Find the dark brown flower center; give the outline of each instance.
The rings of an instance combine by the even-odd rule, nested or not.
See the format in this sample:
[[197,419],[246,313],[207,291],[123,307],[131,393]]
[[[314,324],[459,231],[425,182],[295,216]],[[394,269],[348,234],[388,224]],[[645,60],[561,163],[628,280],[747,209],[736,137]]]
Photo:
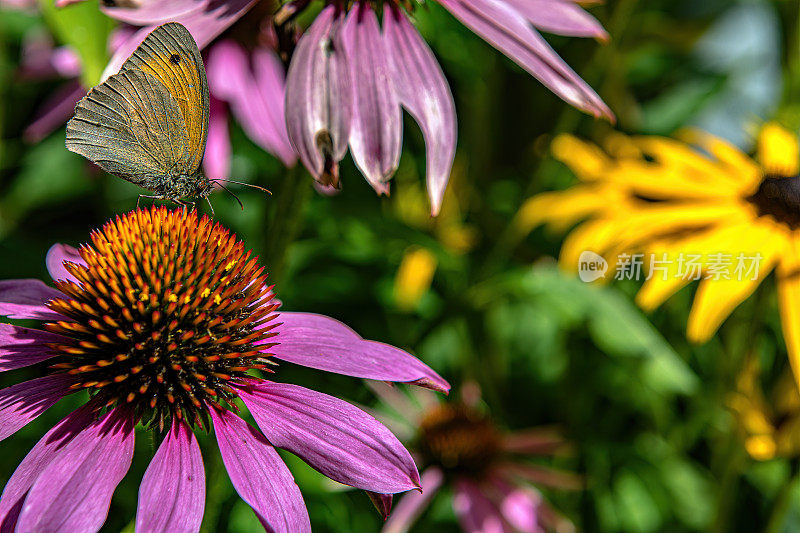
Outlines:
[[758,208],[759,216],[771,216],[793,229],[800,229],[800,176],[785,177],[781,176],[766,176],[761,183],[756,193],[746,199]]
[[81,282],[59,281],[55,284],[68,298],[51,300],[47,306],[68,318],[45,326],[48,330],[72,338],[72,343],[52,346],[62,357],[53,367],[77,378],[74,388],[85,388],[105,406],[129,404],[145,422],[164,424],[173,416],[195,423],[202,423],[209,404],[229,403],[236,395],[235,386],[252,369],[264,369],[268,359],[266,339],[274,335],[268,322],[276,316],[264,270],[234,235],[204,216],[200,219],[195,211],[156,209],[134,211],[111,222],[91,235],[91,242],[79,250],[86,265],[66,263],[66,269]]
[[500,435],[495,425],[484,415],[462,404],[442,404],[426,414],[420,424],[419,437],[419,447],[428,462],[439,465],[445,470],[477,476],[481,475],[497,456],[500,449]]

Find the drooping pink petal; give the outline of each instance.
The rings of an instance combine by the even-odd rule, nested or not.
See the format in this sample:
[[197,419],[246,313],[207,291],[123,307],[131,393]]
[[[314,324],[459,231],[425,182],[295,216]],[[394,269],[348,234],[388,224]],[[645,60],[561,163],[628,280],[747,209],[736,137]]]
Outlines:
[[17,531],[98,531],[103,524],[107,516],[113,492],[130,467],[134,449],[134,425],[132,413],[117,407],[100,419],[91,423],[88,427],[59,449],[34,482],[26,498],[17,523]]
[[203,162],[203,168],[207,177],[211,179],[225,179],[230,177],[231,159],[232,149],[228,126],[228,114],[226,106],[223,102],[212,96],[210,100],[210,109],[207,142]]
[[218,411],[210,410],[221,455],[231,481],[241,498],[252,507],[260,521],[267,531],[277,533],[302,533],[311,531],[310,520],[300,492],[290,472],[275,450],[259,432],[240,418],[229,411]]
[[389,194],[388,183],[399,165],[402,137],[402,120],[400,104],[391,79],[385,46],[377,17],[368,2],[360,1],[350,11],[342,30],[342,40],[351,70],[354,102],[350,143],[351,154],[357,166],[378,194]]
[[123,6],[119,7],[115,5],[109,6],[101,5],[101,10],[109,16],[125,23],[137,26],[158,25],[172,21],[180,21],[184,17],[198,10],[203,10],[214,4],[225,3],[205,0],[133,0],[138,4],[135,8]]
[[462,529],[466,533],[512,533],[513,529],[506,523],[498,510],[481,490],[480,486],[470,479],[462,477],[455,481],[455,492],[453,500],[453,507]]
[[386,5],[383,30],[389,62],[391,79],[400,101],[420,126],[426,145],[427,173],[427,187],[433,216],[437,215],[440,209],[455,157],[457,140],[457,125],[455,105],[448,83],[431,50],[402,11],[394,5]]
[[210,49],[207,63],[209,86],[213,95],[229,103],[232,111],[248,136],[261,147],[280,158],[285,165],[290,166],[296,162],[296,156],[289,142],[284,113],[284,102],[285,98],[283,66],[274,51],[259,47],[250,54],[241,45],[231,40],[223,40],[214,44]]
[[458,19],[496,48],[512,59],[556,94],[567,102],[579,109],[599,117],[603,116],[613,120],[613,114],[595,92],[569,67],[528,23],[519,12],[500,0],[437,0]]
[[582,476],[543,465],[539,464],[529,464],[509,461],[505,461],[494,466],[497,472],[509,478],[517,478],[526,480],[537,485],[557,488],[563,490],[580,490],[584,488],[586,483]]
[[0,372],[22,368],[54,357],[46,343],[63,343],[70,342],[66,338],[53,333],[6,324],[0,324]]
[[87,91],[78,80],[71,80],[60,86],[50,95],[46,99],[37,111],[33,121],[23,132],[23,139],[29,143],[39,142],[65,123],[73,114],[75,106],[80,99],[85,96]]
[[77,278],[67,271],[63,263],[66,261],[77,264],[86,265],[86,263],[80,255],[78,249],[68,245],[57,243],[52,246],[48,251],[46,257],[46,265],[49,273],[54,281],[59,280],[69,280],[75,283],[80,283]]
[[153,458],[145,473],[140,486],[136,523],[136,531],[151,533],[189,533],[199,531],[203,517],[205,498],[205,473],[200,449],[192,430],[183,422],[173,418],[172,427]]
[[543,455],[556,453],[556,452],[565,448],[566,444],[564,437],[556,430],[552,428],[533,428],[512,433],[504,437],[502,445],[504,450],[511,453]]
[[345,155],[350,135],[353,110],[352,91],[349,67],[340,31],[345,15],[337,5],[328,5],[316,18],[314,22],[297,44],[287,75],[286,92],[286,122],[290,141],[299,158],[314,177],[325,185],[338,185],[338,163]]
[[25,457],[8,481],[0,497],[0,533],[9,533],[13,532],[26,495],[36,479],[48,464],[57,456],[58,450],[86,428],[96,418],[93,409],[88,405],[84,405],[65,418],[44,435]]
[[438,467],[430,467],[421,474],[422,492],[411,492],[403,496],[395,507],[382,529],[382,533],[406,533],[422,513],[428,506],[442,485],[444,478],[443,472]]
[[381,515],[384,521],[386,521],[391,513],[393,498],[393,494],[382,494],[369,491],[365,491],[365,492],[375,507]]
[[525,487],[515,487],[502,479],[496,478],[491,480],[492,488],[492,499],[507,523],[511,525],[515,530],[524,533],[538,533],[544,529],[539,524],[538,513],[541,497],[535,490]]
[[274,446],[285,449],[297,455],[326,476],[341,483],[365,490],[386,494],[407,491],[418,487],[419,475],[411,455],[388,429],[372,417],[356,407],[337,398],[295,385],[254,380],[249,388],[240,391],[240,397],[247,406],[262,432]]
[[592,37],[607,42],[609,35],[598,21],[573,0],[505,0],[507,4],[516,10],[538,29],[545,32],[561,35],[579,37]]
[[378,342],[365,340],[350,328],[338,321],[322,315],[307,313],[281,312],[278,318],[281,322],[274,331],[278,332],[277,340],[280,344],[269,349],[276,358],[304,366],[351,376],[375,380],[411,383],[443,392],[449,391],[451,385],[417,358],[398,348]]
[[64,294],[59,291],[44,284],[41,280],[33,279],[20,279],[16,280],[0,280],[0,316],[6,316],[13,319],[30,319],[51,321],[64,320],[63,316],[48,309],[44,304],[53,298],[65,298]]
[[[123,13],[123,8],[109,14],[117,19],[137,25],[148,24],[140,29],[125,41],[114,53],[102,76],[103,79],[118,72],[124,62],[155,27],[163,23],[173,21],[180,22],[189,30],[201,50],[206,46],[249,10],[257,0],[180,0],[180,6],[171,0],[150,0],[150,11],[127,10]],[[170,12],[179,11],[189,4],[195,4],[193,9],[181,12],[180,16],[171,16]],[[131,14],[136,11],[142,19],[141,23],[134,22]]]
[[0,440],[5,439],[35,419],[59,400],[70,392],[70,386],[74,383],[73,379],[65,374],[54,374],[20,383],[0,390]]
[[290,143],[286,124],[285,107],[285,94],[286,76],[283,65],[278,56],[273,50],[259,47],[252,51],[252,61],[255,86],[260,96],[255,102],[263,108],[257,111],[256,117],[262,116],[268,118],[264,125],[275,132],[270,134],[276,138],[272,152],[280,158],[286,166],[293,166],[297,161],[297,157]]

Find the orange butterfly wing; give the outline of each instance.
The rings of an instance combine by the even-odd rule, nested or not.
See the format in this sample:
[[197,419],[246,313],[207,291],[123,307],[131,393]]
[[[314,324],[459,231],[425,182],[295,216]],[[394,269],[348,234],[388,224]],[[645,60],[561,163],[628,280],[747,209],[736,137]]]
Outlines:
[[180,168],[175,169],[180,173],[190,175],[199,169],[205,149],[209,116],[209,94],[206,73],[198,46],[188,30],[182,24],[171,22],[158,27],[150,33],[132,55],[122,66],[120,72],[131,70],[138,70],[152,76],[164,86],[179,106],[184,122],[189,141],[186,154],[179,162]]

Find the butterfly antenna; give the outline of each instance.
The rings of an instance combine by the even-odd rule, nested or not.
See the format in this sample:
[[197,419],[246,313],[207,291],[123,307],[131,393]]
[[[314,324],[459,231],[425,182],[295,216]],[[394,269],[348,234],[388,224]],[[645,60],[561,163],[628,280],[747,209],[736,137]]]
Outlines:
[[[236,199],[240,206],[243,211],[244,207],[241,201],[231,190],[220,183],[218,182],[221,180],[212,180],[218,183],[221,188],[222,188],[230,194]],[[223,180],[226,181],[228,180]]]
[[206,200],[210,208],[212,213],[212,218],[215,214],[214,210],[213,205],[212,205],[208,196],[205,196],[205,200]]
[[237,184],[253,188],[258,189],[272,195],[271,191],[263,187],[256,185],[248,183],[238,181],[223,179],[214,179],[213,181],[218,183],[223,182]]

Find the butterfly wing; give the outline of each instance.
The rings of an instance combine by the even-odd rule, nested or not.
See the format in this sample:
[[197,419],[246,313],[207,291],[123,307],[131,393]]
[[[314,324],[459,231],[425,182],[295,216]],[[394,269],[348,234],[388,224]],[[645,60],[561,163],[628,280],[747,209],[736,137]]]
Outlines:
[[109,77],[105,82],[94,88],[76,106],[75,115],[67,125],[67,148],[90,159],[105,170],[146,188],[154,189],[150,181],[153,177],[174,174],[176,168],[186,164],[186,156],[190,142],[183,123],[179,105],[159,81],[147,73],[137,70],[128,70]]
[[198,46],[188,30],[182,24],[171,22],[160,26],[151,32],[121,68],[120,72],[139,70],[154,77],[163,85],[178,105],[189,141],[185,158],[181,160],[178,171],[183,174],[191,175],[200,167],[205,148],[209,116],[209,93],[205,70]]

